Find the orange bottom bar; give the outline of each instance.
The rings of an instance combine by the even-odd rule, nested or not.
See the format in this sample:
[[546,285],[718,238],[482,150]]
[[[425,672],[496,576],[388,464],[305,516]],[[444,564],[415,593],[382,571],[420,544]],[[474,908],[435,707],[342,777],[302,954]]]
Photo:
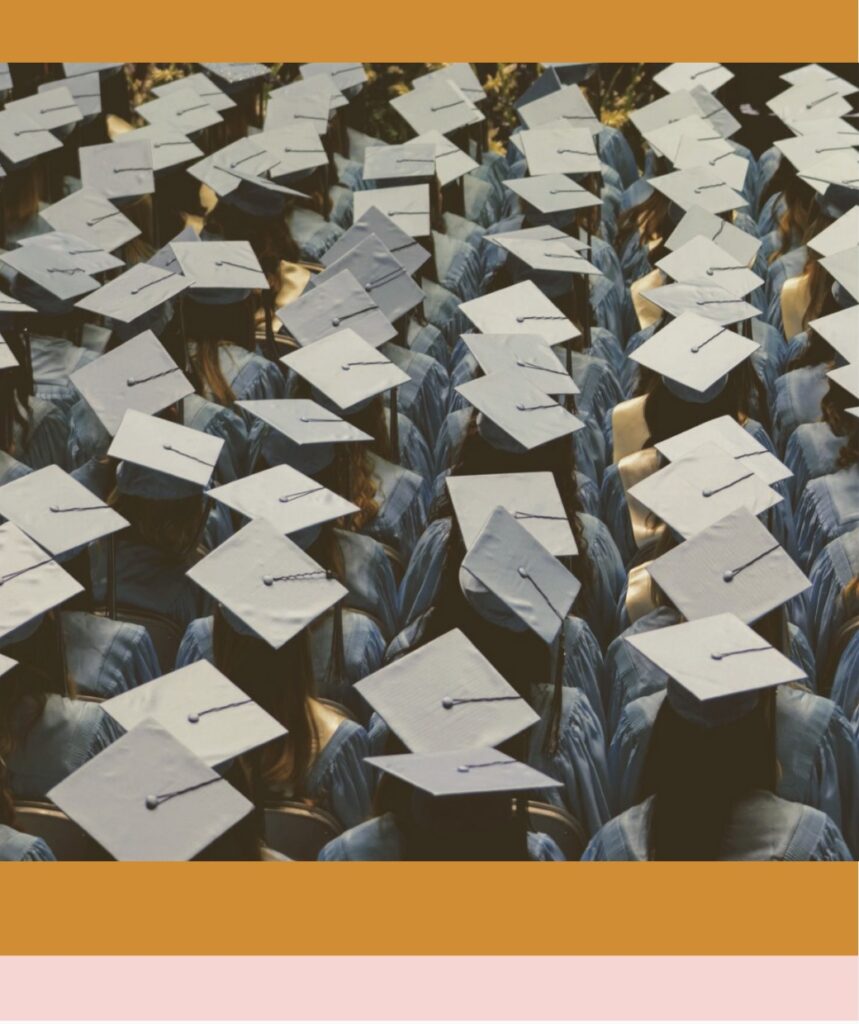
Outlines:
[[196,864],[7,864],[0,867],[0,955],[192,955],[320,955],[572,955],[576,954],[803,955],[857,955],[857,864],[404,864],[400,863],[316,864]]

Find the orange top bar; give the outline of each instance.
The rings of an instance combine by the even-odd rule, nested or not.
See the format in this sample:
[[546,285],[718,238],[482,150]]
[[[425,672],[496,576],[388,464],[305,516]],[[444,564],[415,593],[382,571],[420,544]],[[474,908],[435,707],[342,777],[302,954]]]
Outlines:
[[212,0],[204,4],[154,0],[135,6],[112,0],[91,0],[74,14],[65,0],[48,0],[36,7],[14,0],[4,2],[0,58],[6,61],[114,60],[118,57],[159,61],[310,61],[314,60],[427,61],[570,60],[628,62],[677,60],[847,62],[857,60],[857,6],[855,0],[823,0],[799,10],[794,5],[725,0],[706,8],[680,0],[645,3],[615,0],[608,4],[549,0],[536,7],[508,2],[462,4],[459,0],[442,0],[410,6],[399,0],[377,0],[362,11],[342,3],[241,6],[233,0]]
[[412,864],[400,863],[306,864],[93,864],[0,865],[3,927],[0,931],[0,955],[289,955],[644,955],[857,955],[857,864],[722,863],[718,864]]

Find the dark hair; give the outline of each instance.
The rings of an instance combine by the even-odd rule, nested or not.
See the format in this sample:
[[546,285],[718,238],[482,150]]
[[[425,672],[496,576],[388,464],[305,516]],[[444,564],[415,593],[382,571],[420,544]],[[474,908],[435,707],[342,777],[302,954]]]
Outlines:
[[761,693],[754,710],[732,723],[707,728],[690,722],[675,711],[669,699],[663,700],[652,730],[640,785],[639,800],[653,796],[648,842],[648,860],[719,860],[732,812],[737,802],[753,791],[775,791],[777,768],[775,737],[775,689]]
[[845,443],[840,450],[838,456],[838,469],[846,469],[859,464],[859,421],[854,417],[850,417],[852,421],[846,434]]
[[664,248],[664,243],[674,226],[670,217],[671,202],[666,196],[654,188],[648,197],[638,204],[621,212],[618,218],[615,248],[621,253],[630,240],[637,236],[643,244],[657,241],[658,245],[650,252],[652,263],[668,253]]
[[274,287],[280,261],[297,262],[300,258],[300,251],[283,216],[269,217],[252,216],[227,202],[220,202],[207,220],[208,227],[221,233],[226,240],[240,240],[249,242],[270,282]]
[[115,488],[107,501],[131,523],[131,533],[142,543],[177,559],[184,559],[193,551],[199,540],[204,526],[208,509],[208,501],[202,493],[171,500],[152,499],[134,495],[123,494]]
[[184,321],[187,341],[194,343],[195,347],[191,356],[191,361],[204,396],[210,396],[216,403],[227,406],[232,404],[236,397],[221,368],[219,354],[220,347],[225,344],[233,344],[251,351],[255,350],[255,300],[253,294],[241,302],[220,305],[189,301],[184,304]]

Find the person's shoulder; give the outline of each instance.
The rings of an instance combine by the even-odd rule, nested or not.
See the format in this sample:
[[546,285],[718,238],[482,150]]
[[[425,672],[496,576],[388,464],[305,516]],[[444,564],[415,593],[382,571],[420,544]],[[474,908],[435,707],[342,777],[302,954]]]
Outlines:
[[327,844],[319,854],[319,860],[328,861],[392,861],[401,859],[401,835],[392,814],[385,814],[369,820],[346,831]]

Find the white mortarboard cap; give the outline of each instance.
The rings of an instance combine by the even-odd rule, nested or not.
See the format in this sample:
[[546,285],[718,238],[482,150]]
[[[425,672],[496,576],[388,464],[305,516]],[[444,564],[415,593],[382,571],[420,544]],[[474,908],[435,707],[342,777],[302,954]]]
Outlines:
[[159,97],[169,96],[174,93],[190,89],[216,111],[220,113],[235,107],[236,103],[206,75],[198,72],[163,84],[154,86],[152,92]]
[[[371,207],[379,210],[402,230],[413,238],[421,238],[430,235],[430,196],[428,184],[419,184],[388,188],[360,190],[353,193],[353,206],[355,216],[359,218]],[[372,147],[368,152],[375,152],[378,147]]]
[[14,523],[52,556],[60,556],[76,548],[121,530],[129,525],[125,519],[74,478],[56,465],[48,465],[0,487],[0,515]]
[[322,255],[322,262],[326,268],[369,237],[375,235],[378,242],[382,243],[409,275],[413,274],[430,259],[430,253],[418,242],[399,227],[394,220],[375,207],[370,207],[360,218],[356,218],[350,228]]
[[275,180],[293,175],[307,174],[319,167],[327,165],[329,158],[319,135],[312,126],[296,121],[284,127],[263,132],[253,137],[253,143],[278,161],[268,169],[269,175]]
[[138,263],[77,303],[77,307],[123,324],[132,323],[174,298],[188,288],[190,283],[184,276],[143,263]]
[[733,614],[724,613],[693,621],[633,635],[624,639],[700,701],[706,702],[717,698],[741,694],[805,678],[804,673],[758,634]]
[[781,153],[800,172],[810,169],[833,154],[855,152],[854,148],[859,142],[859,138],[853,135],[845,137],[840,131],[833,131],[791,136],[787,138],[775,141],[774,145]]
[[460,630],[455,629],[435,639],[356,683],[355,688],[411,752],[432,753],[476,745],[501,743],[535,724],[540,718]]
[[518,231],[491,237],[490,241],[500,245],[522,262],[535,271],[563,274],[582,274],[590,276],[602,276],[602,271],[587,259],[582,250],[587,247],[565,235],[561,236],[556,233],[551,237],[544,239]]
[[522,624],[531,630],[547,644],[553,643],[581,587],[576,577],[503,507],[497,507],[492,513],[474,544],[469,549],[460,568],[460,583],[467,599],[481,611],[486,602],[485,592],[498,601]]
[[582,428],[585,424],[565,408],[548,397],[545,392],[524,381],[520,373],[514,370],[498,372],[458,386],[456,391],[506,435],[522,447],[529,450],[556,439],[569,435]]
[[401,145],[375,146],[367,148],[364,155],[363,176],[365,180],[372,181],[407,178],[431,178],[435,172],[435,147],[410,141]]
[[230,85],[242,85],[268,77],[271,70],[266,64],[255,62],[201,62],[200,66],[213,75]]
[[448,79],[441,79],[392,99],[391,104],[412,128],[416,134],[435,129],[446,135],[459,128],[480,122],[486,118],[459,87]]
[[40,216],[55,230],[76,235],[95,247],[112,252],[141,234],[140,229],[103,195],[95,189],[84,187],[42,211]]
[[797,136],[810,135],[822,135],[827,136],[833,134],[848,141],[859,136],[859,128],[841,117],[829,117],[795,121],[788,125],[789,129]]
[[823,258],[819,261],[833,279],[840,284],[850,295],[854,299],[859,300],[859,245],[854,245],[853,247]]
[[148,719],[97,755],[51,790],[47,797],[118,861],[189,861],[253,811],[253,805],[216,772],[201,761],[167,731],[153,721]]
[[578,551],[574,535],[552,472],[527,472],[468,476],[451,475],[447,477],[446,484],[466,549],[473,546],[495,509],[499,507],[506,509],[552,556],[563,557],[575,555]]
[[656,443],[655,447],[665,458],[672,462],[692,453],[703,444],[713,443],[736,461],[737,465],[754,470],[763,481],[770,485],[789,478],[793,475],[789,468],[731,416],[723,415],[695,426],[668,439]]
[[304,293],[291,303],[277,311],[277,315],[288,332],[302,347],[338,331],[343,326],[347,326],[375,348],[397,336],[396,330],[375,301],[365,290],[350,271],[344,270]]
[[360,511],[357,506],[289,465],[281,464],[247,476],[210,490],[209,496],[250,519],[263,519],[284,535],[294,534]]
[[783,121],[787,124],[798,121],[807,121],[823,118],[839,118],[851,110],[850,104],[843,96],[838,88],[834,88],[831,83],[820,81],[810,81],[802,84],[793,85],[768,101],[767,106]]
[[42,94],[64,89],[68,91],[83,118],[93,117],[99,114],[102,108],[100,79],[98,73],[91,73],[70,78],[43,83],[38,86],[38,92]]
[[21,99],[7,102],[5,110],[10,113],[21,114],[30,118],[41,127],[54,131],[76,124],[82,120],[83,116],[69,89],[64,86],[59,86],[51,92],[34,94]]
[[552,345],[577,338],[581,332],[544,294],[533,281],[526,280],[461,304],[459,309],[482,333],[503,334],[538,334]]
[[813,236],[807,243],[808,248],[825,257],[859,246],[859,205],[847,212],[822,231]]
[[548,123],[563,121],[571,126],[586,129],[593,135],[598,134],[602,127],[597,116],[589,105],[578,85],[563,86],[563,87],[518,107],[518,114],[527,128],[535,128]]
[[147,720],[153,720],[208,766],[215,767],[256,748],[286,735],[287,730],[208,661],[202,659],[159,677],[118,695],[103,703],[102,708],[128,732]]
[[117,136],[113,143],[121,145],[138,144],[144,141],[148,142],[151,150],[153,169],[155,173],[189,163],[204,156],[203,151],[183,134],[170,128],[156,125],[148,125]]
[[751,623],[805,591],[812,585],[810,581],[756,516],[741,507],[649,564],[648,572],[685,618],[692,620],[726,612],[734,614],[745,623]]
[[277,650],[345,596],[348,592],[329,571],[323,569],[298,546],[261,518],[248,524],[191,568],[186,575],[227,609],[237,626],[250,631]]
[[482,334],[463,334],[461,338],[486,375],[508,370],[520,374],[523,380],[548,395],[579,394],[579,389],[546,340],[541,335],[507,334],[500,335]]
[[739,262],[746,266],[752,264],[761,245],[760,240],[736,227],[736,226],[699,206],[693,206],[687,210],[679,223],[665,243],[667,249],[674,252],[696,236],[704,236],[717,244]]
[[539,175],[556,173],[567,174],[600,173],[601,165],[590,131],[586,128],[571,127],[541,127],[524,130],[515,137],[516,144],[525,153],[530,175]]
[[435,797],[451,797],[500,793],[507,793],[558,788],[561,784],[543,773],[492,748],[485,748],[426,754],[383,755],[364,759],[367,764]]
[[850,95],[859,91],[859,87],[835,74],[830,70],[815,63],[811,63],[778,76],[784,81],[791,85],[799,85],[811,82],[821,82],[826,84],[829,88],[836,89],[843,95]]
[[68,256],[87,274],[93,275],[123,267],[123,261],[101,248],[73,234],[57,231],[21,239],[19,243],[23,248],[33,246]]
[[859,184],[859,153],[855,148],[850,148],[829,154],[817,162],[806,167],[798,173],[798,177],[807,183],[820,195],[824,195],[831,186],[848,186],[854,188]]
[[375,234],[371,233],[326,266],[325,270],[310,281],[315,288],[342,271],[349,270],[380,307],[390,321],[394,322],[422,302],[424,296],[420,288],[414,281],[398,257],[413,250],[405,249],[394,255]]
[[123,63],[101,62],[64,62],[62,66],[66,76],[70,78],[88,74],[97,73],[106,77],[123,66]]
[[22,113],[7,110],[0,111],[0,154],[9,166],[13,167],[24,164],[40,155],[62,148],[62,143],[45,127],[40,125],[30,117]]
[[689,92],[698,107],[702,117],[708,121],[723,138],[729,138],[740,130],[741,124],[727,108],[717,99],[715,95],[699,84],[694,86]]
[[809,322],[809,327],[815,331],[843,358],[849,362],[859,362],[859,306],[855,305]]
[[137,107],[135,111],[149,124],[166,127],[185,135],[193,134],[222,122],[222,117],[211,105],[192,88],[185,86],[157,99],[151,100]]
[[99,287],[98,281],[88,275],[72,256],[36,245],[28,245],[0,254],[0,261],[62,302],[67,302],[93,291]]
[[222,439],[213,437],[203,432],[128,408],[108,452],[109,456],[132,464],[203,488],[208,484],[224,443]]
[[343,90],[362,85],[366,80],[366,72],[363,64],[358,62],[314,62],[301,65],[299,69],[303,78],[307,79],[317,75],[330,75],[336,83],[339,89]]
[[255,138],[238,139],[188,168],[188,173],[211,188],[220,197],[228,196],[241,185],[240,173],[247,173],[253,175],[262,175],[277,165],[278,158],[269,153]]
[[630,488],[628,493],[685,538],[693,536],[738,508],[746,508],[757,515],[781,501],[781,496],[764,483],[754,471],[738,462],[716,445],[707,443],[688,455],[668,465]]
[[437,70],[419,76],[412,81],[413,88],[418,89],[423,88],[440,80],[451,80],[474,104],[486,99],[486,93],[472,67],[469,63],[450,63]]
[[699,236],[690,240],[656,263],[657,267],[674,280],[683,283],[716,284],[732,297],[741,298],[764,284],[764,280],[718,245],[705,236]]
[[78,152],[80,161],[81,177],[84,186],[92,187],[110,199],[137,197],[154,193],[155,185],[152,147],[148,140],[130,139],[122,148],[110,143],[80,148]]
[[345,328],[281,358],[281,362],[307,381],[342,410],[349,410],[375,396],[407,382],[409,376],[351,329]]
[[192,290],[235,290],[268,289],[268,282],[250,242],[242,240],[227,241],[173,242],[171,246],[184,276],[189,279]]
[[[709,127],[709,135],[702,139],[697,140],[687,136],[680,138],[671,158],[673,164],[677,170],[688,170],[698,167],[706,167],[715,172],[724,183],[738,192],[742,192],[747,180],[749,168],[749,160],[738,153],[732,144],[723,138],[713,139],[713,129]],[[706,127],[708,122],[701,122]]]
[[277,102],[280,98],[312,95],[316,95],[324,97],[328,105],[329,114],[349,104],[349,99],[344,94],[331,74],[316,74],[307,79],[298,79],[269,92],[268,100]]
[[257,417],[298,446],[322,444],[350,443],[372,441],[372,437],[324,407],[309,399],[268,399],[249,401],[240,401],[236,404],[249,413]]
[[155,414],[193,393],[192,385],[161,343],[152,332],[146,331],[77,370],[69,378],[110,435],[115,435],[127,410],[132,409],[145,414]]
[[687,117],[701,115],[701,110],[688,90],[684,89],[675,91],[648,104],[630,112],[630,119],[641,134],[645,136],[654,130]]
[[827,375],[828,379],[844,389],[854,397],[859,399],[859,363],[848,363],[847,365],[828,371]]
[[440,132],[436,129],[431,129],[410,140],[415,144],[428,145],[432,146],[435,160],[435,174],[442,187],[462,177],[479,166],[471,156],[455,145]]
[[673,63],[654,76],[654,81],[669,93],[690,89],[697,85],[701,85],[709,91],[714,92],[733,78],[734,74],[723,65],[718,63],[689,63]]
[[18,360],[6,340],[0,335],[0,372],[7,370],[16,368],[20,365]]
[[325,91],[312,92],[291,90],[280,94],[270,101],[267,106],[264,127],[266,131],[281,128],[291,124],[310,125],[319,137],[327,133],[331,111],[331,98]]
[[570,212],[576,210],[601,205],[601,199],[563,174],[553,173],[538,176],[505,180],[504,184],[529,204],[542,213]]
[[715,214],[738,209],[748,205],[747,200],[738,192],[726,183],[717,163],[715,167],[703,166],[695,167],[651,178],[650,184],[684,210],[699,206]]
[[760,310],[747,301],[737,298],[717,285],[706,285],[694,283],[674,283],[645,291],[644,297],[673,316],[678,318],[685,313],[691,313],[717,324],[728,325],[760,316]]
[[0,527],[0,640],[27,623],[83,591],[81,584],[57,564],[46,551],[41,548],[13,523],[7,522]]

